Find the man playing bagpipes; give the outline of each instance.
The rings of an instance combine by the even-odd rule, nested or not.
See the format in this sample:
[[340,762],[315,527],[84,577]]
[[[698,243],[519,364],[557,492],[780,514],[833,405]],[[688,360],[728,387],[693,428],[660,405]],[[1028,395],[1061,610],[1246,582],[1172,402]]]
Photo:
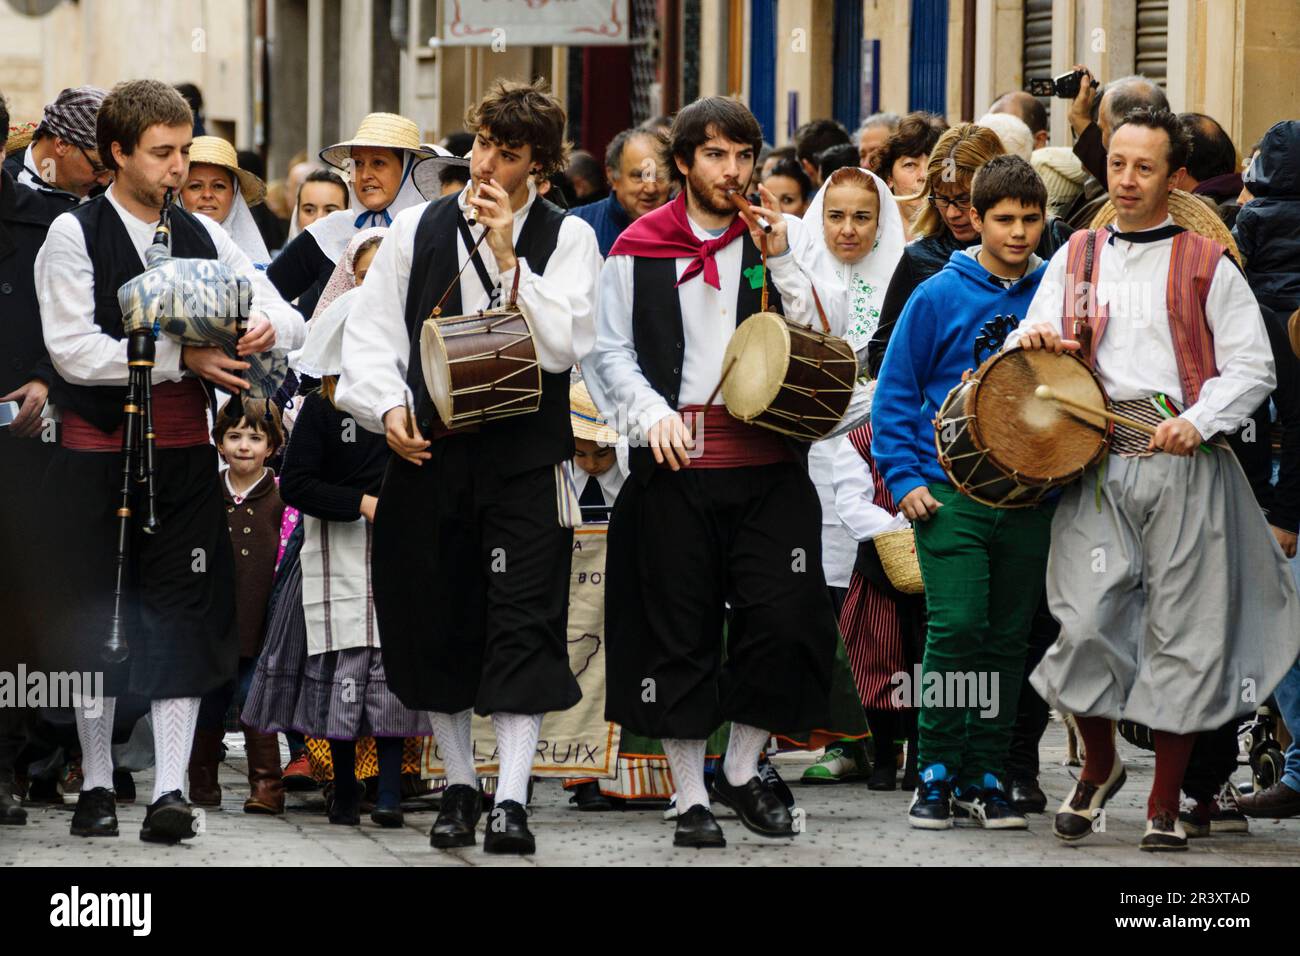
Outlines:
[[110,747],[116,698],[123,693],[150,701],[156,750],[156,784],[140,835],[143,840],[168,843],[195,836],[195,819],[181,792],[201,696],[233,678],[239,651],[234,627],[233,561],[214,446],[208,436],[206,382],[238,394],[257,384],[254,397],[271,387],[284,359],[261,354],[296,348],[304,338],[304,323],[216,223],[169,204],[186,175],[193,120],[189,107],[172,87],[152,80],[120,83],[104,101],[96,123],[100,154],[116,176],[108,192],[55,219],[35,266],[44,337],[58,375],[49,396],[62,413],[61,445],[42,483],[56,548],[68,551],[49,574],[48,669],[105,673],[104,697],[74,702],[85,777],[70,831],[79,836],[117,836]]

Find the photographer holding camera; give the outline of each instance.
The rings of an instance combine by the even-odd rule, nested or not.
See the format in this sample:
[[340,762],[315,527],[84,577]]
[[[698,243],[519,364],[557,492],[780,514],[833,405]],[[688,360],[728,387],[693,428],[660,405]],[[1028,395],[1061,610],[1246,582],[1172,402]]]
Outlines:
[[1133,109],[1144,107],[1169,110],[1166,94],[1156,83],[1137,74],[1110,81],[1099,93],[1096,80],[1086,66],[1077,63],[1073,69],[1080,78],[1077,94],[1072,99],[1068,115],[1069,123],[1076,139],[1073,149],[1087,171],[1105,188],[1107,183],[1106,158],[1111,132],[1118,120]]

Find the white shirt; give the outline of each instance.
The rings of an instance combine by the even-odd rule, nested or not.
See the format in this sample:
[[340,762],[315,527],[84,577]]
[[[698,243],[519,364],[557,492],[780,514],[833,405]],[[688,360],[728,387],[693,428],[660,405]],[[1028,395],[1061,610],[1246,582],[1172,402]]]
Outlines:
[[[127,340],[116,340],[102,330],[94,321],[95,305],[94,271],[81,225],[70,212],[56,217],[35,262],[35,275],[45,344],[56,369],[66,381],[78,385],[124,385],[128,382]],[[263,272],[258,271],[219,224],[204,216],[195,217],[208,232],[217,250],[217,258],[252,283],[252,318],[267,317],[276,331],[275,351],[286,352],[300,346],[305,336],[305,324],[300,314],[280,297]],[[168,335],[158,337],[152,382],[180,381],[186,373],[181,366],[181,344]],[[158,223],[139,220],[118,203],[112,185],[104,195],[122,221],[142,264],[145,250],[151,243]]]
[[[396,216],[369,269],[344,332],[343,367],[335,395],[336,405],[351,412],[366,429],[383,434],[383,413],[412,401],[406,381],[411,343],[405,317],[416,231],[428,202],[404,210]],[[531,322],[538,361],[544,371],[565,372],[584,357],[595,341],[594,299],[602,262],[594,230],[583,219],[565,216],[544,275],[533,273],[525,257],[518,257],[519,283],[517,306]],[[458,281],[464,315],[491,306],[490,291],[483,288],[474,265],[466,265],[470,250],[457,235],[458,265],[465,266]],[[507,297],[516,271],[501,272],[485,241],[478,251],[490,277]],[[513,241],[517,242],[537,192],[530,181],[527,202],[514,213]],[[457,200],[462,212],[467,211],[468,185]],[[476,241],[486,227],[480,224],[470,229]]]
[[[1095,356],[1095,367],[1111,401],[1125,401],[1165,393],[1181,407],[1185,404],[1167,315],[1166,290],[1173,238],[1145,243],[1111,240],[1101,246],[1097,301],[1108,306],[1110,316]],[[1218,262],[1206,301],[1206,320],[1213,334],[1215,359],[1219,374],[1205,381],[1196,403],[1181,413],[1205,439],[1221,432],[1234,432],[1276,387],[1271,347],[1258,305],[1244,277],[1231,263]],[[1019,328],[1009,335],[1005,348],[1016,347],[1020,333],[1033,323],[1047,322],[1059,329],[1063,310],[1067,246],[1062,246],[1050,260],[1039,288]],[[1173,223],[1169,217],[1155,229]]]
[[837,515],[833,468],[836,457],[843,446],[853,447],[845,435],[811,443],[809,447],[808,462],[808,473],[817,491],[821,505],[822,521],[822,563],[827,584],[831,587],[845,588],[849,586],[853,567],[856,560],[857,542]]
[[875,490],[869,466],[847,437],[836,450],[833,464],[834,498],[835,511],[846,529],[858,541],[869,540],[882,533],[907,528],[910,524],[902,514],[893,515],[874,503]]
[[[584,366],[586,380],[596,405],[614,427],[638,425],[643,434],[675,410],[650,384],[640,368],[633,340],[632,315],[634,257],[619,255],[606,258],[596,310],[596,345]],[[679,407],[705,403],[720,380],[725,350],[738,323],[735,313],[741,274],[743,244],[752,241],[746,233],[715,254],[721,289],[705,283],[702,271],[678,287],[652,291],[657,295],[677,295],[683,322],[684,354],[678,398]],[[815,316],[809,282],[789,250],[780,256],[767,257],[772,279],[780,294],[785,316],[808,327]],[[828,315],[832,334],[842,335],[843,315]],[[707,240],[717,237],[693,221],[687,218],[697,238]],[[675,274],[679,279],[692,259],[678,256],[675,260]],[[791,231],[800,227],[798,219],[786,215]]]
[[575,460],[572,464],[575,490],[580,499],[589,481],[596,480],[600,486],[606,506],[612,506],[627,477],[620,466],[616,463],[600,475],[594,477],[579,467]]

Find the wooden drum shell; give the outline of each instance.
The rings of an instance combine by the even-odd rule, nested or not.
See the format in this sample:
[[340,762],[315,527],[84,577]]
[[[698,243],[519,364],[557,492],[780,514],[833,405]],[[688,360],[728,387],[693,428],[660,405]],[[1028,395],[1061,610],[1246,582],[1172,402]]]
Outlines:
[[427,390],[445,427],[452,428],[538,411],[541,402],[542,382],[530,320],[518,309],[503,309],[456,317],[426,319],[421,332],[421,363]]

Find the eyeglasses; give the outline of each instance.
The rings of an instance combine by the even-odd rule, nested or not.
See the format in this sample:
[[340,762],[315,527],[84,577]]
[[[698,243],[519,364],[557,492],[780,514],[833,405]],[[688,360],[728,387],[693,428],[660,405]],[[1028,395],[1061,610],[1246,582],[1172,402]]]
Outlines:
[[97,177],[107,174],[110,170],[99,162],[95,160],[88,154],[84,148],[77,146],[79,150],[92,170],[93,174]]
[[928,198],[930,205],[942,212],[951,206],[955,206],[959,211],[964,212],[969,211],[971,204],[971,197],[967,195],[951,198],[944,196],[935,194],[931,194]]

